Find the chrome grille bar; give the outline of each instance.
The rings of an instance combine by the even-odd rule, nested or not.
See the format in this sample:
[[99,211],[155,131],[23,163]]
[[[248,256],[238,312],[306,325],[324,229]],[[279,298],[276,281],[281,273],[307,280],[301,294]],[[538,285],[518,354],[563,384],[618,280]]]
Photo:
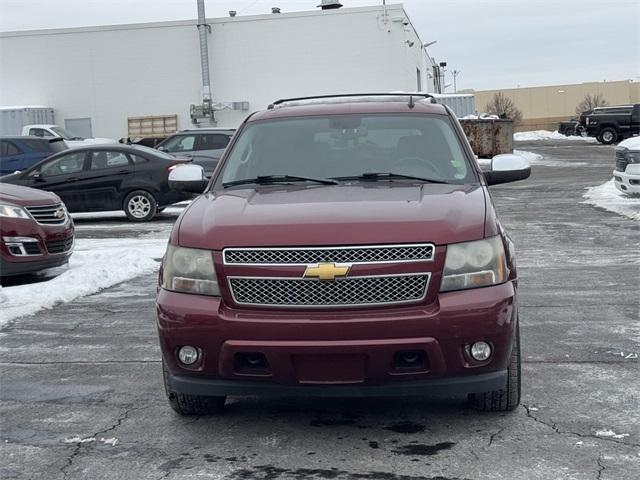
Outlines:
[[[67,213],[60,203],[59,204],[39,206],[29,206],[25,207],[29,213],[38,223],[50,225],[51,224],[64,224],[67,220]],[[62,211],[62,216],[56,216],[55,213],[61,211]]]
[[432,261],[434,256],[435,248],[433,244],[403,244],[399,245],[386,245],[364,246],[334,247],[249,248],[228,248],[223,250],[223,260],[226,265],[303,265],[328,262],[358,264],[415,262],[422,261]]

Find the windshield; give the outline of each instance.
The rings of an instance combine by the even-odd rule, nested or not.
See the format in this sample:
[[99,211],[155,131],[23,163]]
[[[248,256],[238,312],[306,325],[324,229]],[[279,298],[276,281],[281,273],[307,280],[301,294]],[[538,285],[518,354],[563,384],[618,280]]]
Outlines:
[[63,128],[56,126],[52,127],[49,128],[56,134],[66,140],[74,139],[78,140],[82,140],[82,137],[80,137],[69,132]]
[[448,118],[436,115],[339,115],[266,121],[249,124],[241,133],[215,182],[217,186],[240,180],[272,175],[285,175],[318,178],[350,178],[378,172],[433,179],[453,183],[463,183],[474,178],[459,140]]

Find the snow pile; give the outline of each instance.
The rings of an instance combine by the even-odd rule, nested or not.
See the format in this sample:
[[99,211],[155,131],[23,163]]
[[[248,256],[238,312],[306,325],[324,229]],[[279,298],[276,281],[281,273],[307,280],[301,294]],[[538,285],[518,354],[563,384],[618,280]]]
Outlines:
[[73,436],[75,437],[69,437],[64,439],[64,443],[68,444],[71,443],[84,443],[95,442],[95,437],[82,438],[78,436]]
[[572,136],[566,136],[556,131],[539,130],[535,131],[521,132],[514,133],[514,141],[531,141],[554,140],[578,140],[590,143],[597,143],[596,139],[592,137]]
[[0,326],[12,319],[31,314],[45,308],[50,308],[59,303],[71,301],[79,297],[89,295],[116,284],[146,273],[157,271],[159,267],[158,259],[163,256],[167,241],[163,239],[130,239],[125,239],[77,240],[74,252],[70,260],[68,269],[60,275],[47,281],[23,285],[4,287],[0,293]]
[[599,186],[588,188],[583,197],[587,199],[581,203],[593,205],[618,214],[640,221],[640,197],[632,197],[624,195],[616,189],[613,179]]

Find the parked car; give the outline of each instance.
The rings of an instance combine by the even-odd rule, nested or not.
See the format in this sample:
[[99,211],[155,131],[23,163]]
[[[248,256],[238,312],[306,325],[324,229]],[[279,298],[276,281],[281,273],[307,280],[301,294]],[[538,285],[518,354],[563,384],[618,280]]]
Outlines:
[[4,175],[24,170],[52,155],[67,149],[68,147],[62,138],[52,138],[48,139],[35,137],[11,136],[13,137],[0,137],[0,175]]
[[584,122],[584,128],[588,136],[596,137],[599,142],[605,144],[611,144],[632,136],[640,134],[640,104],[624,105],[594,108],[591,112],[583,116]]
[[118,143],[122,143],[130,145],[133,144],[137,145],[141,145],[152,148],[156,148],[159,144],[167,138],[167,136],[154,136],[150,137],[136,137],[130,138],[132,137],[121,138]]
[[201,193],[174,226],[161,269],[157,302],[157,323],[162,353],[165,385],[169,403],[180,414],[200,414],[221,409],[227,395],[378,396],[383,395],[470,394],[479,410],[505,411],[515,409],[520,399],[520,351],[516,267],[513,243],[498,220],[487,186],[527,178],[531,170],[526,160],[510,153],[493,157],[491,170],[483,173],[454,113],[425,94],[391,94],[327,97],[276,101],[269,110],[252,114],[240,127],[208,184],[199,165],[187,165],[170,173],[170,183]]
[[580,122],[579,118],[574,118],[567,121],[559,122],[558,127],[558,132],[566,136],[581,136],[584,129]]
[[131,221],[147,221],[152,219],[158,211],[168,205],[191,198],[190,194],[171,189],[168,184],[168,176],[170,171],[185,162],[165,153],[142,146],[131,146],[114,144],[74,148],[55,155],[22,172],[6,176],[0,178],[0,182],[22,185],[54,192],[64,201],[70,212],[85,212],[123,210]]
[[42,124],[37,125],[27,125],[22,128],[22,136],[33,136],[45,138],[60,138],[64,139],[68,146],[72,147],[92,145],[117,143],[115,139],[107,138],[85,138],[73,134],[58,125]]
[[207,176],[211,175],[235,131],[235,129],[202,128],[193,130],[184,130],[170,136],[155,147],[159,150],[170,153],[181,158],[188,158],[192,160],[194,164],[201,165],[204,169]]
[[0,188],[0,276],[4,277],[32,273],[66,264],[72,254],[74,243],[74,226],[64,204],[58,196],[52,193],[25,187],[1,183]]
[[631,195],[640,195],[640,137],[634,137],[623,141],[616,146],[615,153],[616,166],[613,173],[614,177],[614,183],[617,189],[626,194]]

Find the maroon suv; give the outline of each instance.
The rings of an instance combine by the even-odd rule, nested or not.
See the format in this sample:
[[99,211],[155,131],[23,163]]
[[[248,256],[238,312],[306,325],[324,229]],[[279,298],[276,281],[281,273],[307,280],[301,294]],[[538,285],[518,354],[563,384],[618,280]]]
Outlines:
[[308,395],[331,396],[441,395],[469,394],[478,409],[500,411],[515,409],[520,399],[520,360],[514,246],[499,223],[487,185],[528,178],[531,170],[524,159],[510,154],[493,157],[491,171],[483,173],[453,112],[423,94],[374,94],[282,100],[246,118],[207,184],[199,167],[192,165],[176,168],[169,180],[187,190],[203,192],[182,214],[173,229],[160,274],[157,314],[166,392],[172,407],[181,414],[200,414],[221,409],[228,395]]
[[44,191],[0,182],[0,277],[32,273],[45,269],[59,266],[67,263],[72,253],[74,242],[74,225],[64,205],[56,194]]

